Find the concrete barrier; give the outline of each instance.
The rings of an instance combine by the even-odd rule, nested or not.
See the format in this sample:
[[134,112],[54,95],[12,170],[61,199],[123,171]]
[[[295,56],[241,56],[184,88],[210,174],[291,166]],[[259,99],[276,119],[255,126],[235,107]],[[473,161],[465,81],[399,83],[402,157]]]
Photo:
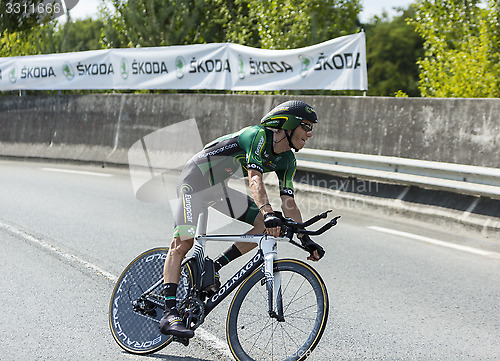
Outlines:
[[[0,96],[0,156],[73,160],[128,165],[128,149],[140,139],[162,128],[194,117],[203,143],[246,126],[256,124],[267,111],[279,103],[294,98],[303,100],[314,106],[319,116],[319,122],[308,144],[308,148],[377,155],[500,168],[500,116],[500,99],[439,99],[307,96],[295,97],[263,95],[152,94],[94,94],[86,95]],[[500,231],[498,201],[487,198],[447,193],[383,184],[375,191],[358,191],[357,181],[348,180],[357,191],[344,190],[345,181],[340,179],[320,179],[320,175],[298,175],[297,186],[302,187],[300,183],[339,184],[339,189],[313,187],[313,191],[360,202],[354,192],[363,197],[361,202],[365,205],[372,202],[375,207],[386,207],[406,214],[425,215],[427,220],[434,221],[438,217],[462,224],[470,223],[475,229]],[[175,142],[188,142],[193,141],[180,132]],[[455,211],[441,216],[443,209]]]
[[309,148],[331,150],[353,153],[380,155],[500,168],[500,116],[500,99],[446,99],[306,96],[296,97],[261,95],[153,94],[98,94],[94,95],[8,96],[0,97],[0,155],[79,159],[103,162],[126,163],[126,151],[136,141],[145,135],[168,125],[195,117],[204,143],[219,136],[256,123],[273,106],[291,98],[300,98],[314,106],[318,113],[320,121],[312,139],[308,144]]

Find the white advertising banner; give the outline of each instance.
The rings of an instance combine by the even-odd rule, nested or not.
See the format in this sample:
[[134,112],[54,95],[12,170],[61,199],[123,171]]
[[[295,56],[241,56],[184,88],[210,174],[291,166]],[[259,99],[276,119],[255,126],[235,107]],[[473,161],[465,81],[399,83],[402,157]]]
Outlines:
[[130,48],[18,57],[0,58],[0,91],[21,90],[136,89],[192,89],[245,90],[301,90],[310,89],[341,90],[368,90],[367,74],[365,34],[361,33],[345,36],[312,46],[298,49],[286,50],[269,50],[253,48],[229,43],[223,43],[147,48]]

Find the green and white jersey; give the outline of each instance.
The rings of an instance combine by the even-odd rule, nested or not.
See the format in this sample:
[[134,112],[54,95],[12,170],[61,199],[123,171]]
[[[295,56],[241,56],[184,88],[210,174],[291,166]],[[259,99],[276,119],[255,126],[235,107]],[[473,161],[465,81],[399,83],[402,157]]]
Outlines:
[[244,128],[238,132],[223,136],[206,145],[204,149],[192,158],[206,180],[209,186],[219,183],[234,175],[248,176],[248,169],[254,169],[262,173],[275,172],[279,180],[280,194],[294,196],[293,179],[296,169],[296,160],[292,151],[287,151],[276,155],[273,150],[273,132],[260,125],[256,125]]

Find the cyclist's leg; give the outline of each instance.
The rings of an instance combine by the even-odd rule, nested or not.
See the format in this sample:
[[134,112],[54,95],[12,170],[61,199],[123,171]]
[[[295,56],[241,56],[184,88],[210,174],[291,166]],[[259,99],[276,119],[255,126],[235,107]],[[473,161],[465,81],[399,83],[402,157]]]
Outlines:
[[176,299],[177,287],[180,277],[181,263],[185,256],[194,244],[193,236],[196,231],[196,222],[203,205],[203,195],[207,191],[197,191],[199,188],[196,182],[197,174],[192,176],[191,172],[187,172],[187,176],[183,177],[179,183],[178,188],[178,203],[174,213],[175,226],[173,238],[170,248],[165,261],[164,270],[164,275],[165,313],[160,323],[160,331],[165,334],[169,334],[183,338],[189,338],[194,336],[194,332],[186,327],[183,323],[176,307]]
[[188,162],[182,173],[177,186],[177,203],[173,211],[175,226],[172,240],[165,264],[164,271],[164,283],[178,283],[180,275],[180,265],[185,256],[193,245],[196,231],[198,216],[203,208],[203,203],[210,194],[210,191],[198,167],[192,162]]
[[181,263],[185,256],[193,246],[194,241],[193,237],[174,236],[172,241],[170,245],[169,251],[166,258],[165,263],[163,275],[164,275],[164,283],[178,283],[180,275]]
[[[265,229],[263,217],[260,213],[253,199],[246,194],[233,189],[223,184],[226,201],[214,206],[215,209],[231,217],[252,225],[254,227],[244,234],[262,234]],[[255,248],[256,244],[254,243],[242,242],[237,242],[229,248],[220,256],[215,260],[219,265],[217,268],[224,266],[233,260]]]

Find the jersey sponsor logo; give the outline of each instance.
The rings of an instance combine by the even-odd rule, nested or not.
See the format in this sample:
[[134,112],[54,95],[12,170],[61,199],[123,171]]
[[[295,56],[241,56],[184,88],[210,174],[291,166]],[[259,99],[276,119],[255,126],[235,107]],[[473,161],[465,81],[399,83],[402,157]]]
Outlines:
[[261,137],[257,146],[256,151],[255,149],[255,154],[258,156],[260,156],[260,153],[265,140],[263,135],[262,137],[261,135]]
[[247,166],[248,169],[254,169],[260,171],[261,173],[265,173],[264,172],[262,167],[258,165],[253,163],[249,163]]
[[192,212],[191,201],[192,196],[189,194],[185,194],[184,197],[184,209],[185,219],[189,222],[193,222]]
[[271,161],[270,161],[266,163],[266,167],[267,166],[270,168],[274,168],[272,169],[276,168],[276,164],[275,164]]
[[222,147],[217,148],[209,152],[203,152],[199,154],[198,155],[199,160],[200,159],[216,155],[226,150],[229,150],[238,146],[238,144],[236,143],[230,143],[232,144],[228,144]]
[[193,192],[194,189],[193,188],[190,184],[184,183],[183,183],[180,188],[180,191],[183,193],[189,193]]

